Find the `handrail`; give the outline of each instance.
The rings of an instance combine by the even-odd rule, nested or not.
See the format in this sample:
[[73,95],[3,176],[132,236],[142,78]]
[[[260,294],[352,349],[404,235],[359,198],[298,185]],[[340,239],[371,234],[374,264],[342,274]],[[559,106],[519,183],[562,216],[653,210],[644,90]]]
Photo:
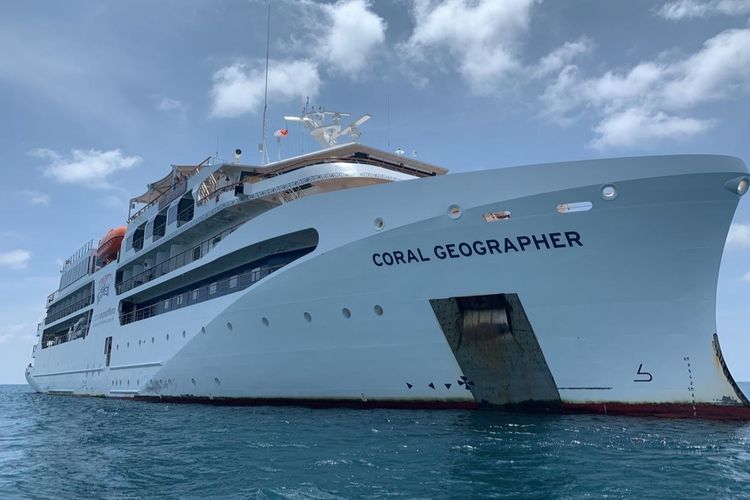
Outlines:
[[[197,289],[200,297],[202,291],[208,291],[212,286],[216,286],[215,290],[222,288],[225,293],[219,293],[209,294],[213,298],[229,293],[227,290],[238,291],[248,287],[288,264],[279,264],[274,266],[259,267],[261,269],[254,269],[223,280],[219,280],[213,283],[193,289],[189,291],[174,295],[166,299],[161,299],[156,303],[120,315],[120,323],[123,325],[127,324],[154,316],[158,314],[157,307],[159,304],[166,300],[170,301],[169,311],[189,305],[193,303],[202,302],[207,299],[192,301],[185,300],[179,305],[171,303],[175,298],[183,294],[187,297]],[[237,279],[235,287],[225,287],[222,285],[229,285],[233,279]]]
[[206,196],[199,200],[195,203],[199,206],[205,203],[210,199],[217,195],[227,191],[235,190],[237,186],[246,184],[243,182],[236,182],[216,189],[208,193]]
[[[158,264],[135,275],[128,279],[116,284],[116,290],[118,294],[123,293],[143,284],[153,280],[179,268],[191,263],[201,258],[211,250],[210,243],[214,241],[217,237],[222,239],[243,224],[244,222],[231,227],[212,237],[203,241],[180,253]],[[200,247],[200,254],[196,259],[194,251]]]
[[[150,208],[159,203],[160,199],[171,192],[173,190],[168,190],[163,193],[140,209],[134,214],[128,217],[127,222],[128,224],[135,220],[146,211]],[[210,165],[211,155],[197,165],[196,168],[198,170],[206,164]]]
[[45,321],[47,324],[55,321],[87,306],[94,302],[94,296],[93,291],[90,295],[82,299],[64,307],[60,309],[60,310],[48,315]]

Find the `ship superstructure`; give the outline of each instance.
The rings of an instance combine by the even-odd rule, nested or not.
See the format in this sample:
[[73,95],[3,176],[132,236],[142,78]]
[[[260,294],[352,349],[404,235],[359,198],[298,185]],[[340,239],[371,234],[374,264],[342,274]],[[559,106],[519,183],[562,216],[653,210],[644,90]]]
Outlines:
[[341,114],[319,111],[298,118],[326,148],[319,151],[259,166],[209,158],[195,165],[177,165],[132,201],[127,226],[108,232],[99,244],[90,242],[65,262],[59,289],[47,298],[47,316],[40,325],[27,380],[39,392],[176,401],[375,407],[461,407],[530,405],[574,411],[742,418],[749,417],[748,403],[723,362],[715,327],[715,292],[723,245],[737,203],[748,187],[748,171],[740,160],[724,156],[692,155],[609,159],[488,170],[446,175],[446,169],[356,143],[336,144],[347,133],[357,139],[365,116],[342,129]]

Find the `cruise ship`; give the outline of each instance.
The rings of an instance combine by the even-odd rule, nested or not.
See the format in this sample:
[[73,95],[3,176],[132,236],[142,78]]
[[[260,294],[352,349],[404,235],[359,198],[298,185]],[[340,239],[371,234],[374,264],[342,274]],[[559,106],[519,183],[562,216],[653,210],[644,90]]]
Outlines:
[[750,418],[750,405],[725,365],[716,331],[715,306],[718,274],[725,240],[737,204],[748,189],[749,173],[741,159],[715,155],[680,155],[602,159],[452,173],[404,154],[383,151],[359,144],[359,126],[368,116],[342,128],[346,114],[317,110],[296,118],[323,147],[319,151],[260,165],[242,164],[239,149],[231,162],[212,157],[193,165],[176,165],[132,201],[127,225],[109,230],[101,241],[91,241],[64,262],[59,288],[49,295],[25,379],[36,391],[48,394],[98,396],[152,401],[366,408],[510,408],[694,418]]

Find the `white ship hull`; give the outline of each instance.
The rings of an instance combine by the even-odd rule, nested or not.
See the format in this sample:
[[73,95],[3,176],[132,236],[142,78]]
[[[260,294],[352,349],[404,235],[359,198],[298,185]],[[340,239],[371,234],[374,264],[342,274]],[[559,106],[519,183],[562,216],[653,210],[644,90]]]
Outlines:
[[[118,321],[118,295],[113,292],[98,298],[87,337],[38,350],[26,378],[38,392],[180,401],[394,407],[459,407],[523,405],[612,413],[747,417],[747,402],[725,368],[716,339],[715,296],[723,245],[739,196],[730,188],[748,172],[740,160],[717,156],[675,156],[592,161],[481,171],[351,189],[298,199],[255,217],[224,238],[207,259],[192,265],[206,265],[236,250],[284,234],[314,228],[320,239],[315,249],[244,290],[123,325]],[[501,332],[503,321],[472,326],[452,316],[464,297],[495,297],[471,314],[496,314],[495,300],[505,305],[511,328]],[[559,214],[557,205],[590,202],[591,210]],[[601,192],[604,185],[616,186],[617,198],[605,201]],[[484,214],[508,211],[509,219],[487,222]],[[113,337],[108,367],[103,347],[108,336]],[[95,283],[112,270],[106,266],[93,277]]]

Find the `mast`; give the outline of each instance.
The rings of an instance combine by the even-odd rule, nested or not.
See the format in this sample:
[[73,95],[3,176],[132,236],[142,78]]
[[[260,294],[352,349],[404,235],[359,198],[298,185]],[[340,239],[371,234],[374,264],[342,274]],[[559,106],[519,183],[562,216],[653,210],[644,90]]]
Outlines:
[[267,41],[266,54],[265,77],[264,104],[262,123],[262,134],[261,141],[259,144],[259,148],[261,156],[261,164],[264,165],[268,162],[268,156],[266,150],[266,130],[267,108],[268,84],[269,59],[270,51],[270,29],[271,7],[271,2],[269,0],[267,6]]

